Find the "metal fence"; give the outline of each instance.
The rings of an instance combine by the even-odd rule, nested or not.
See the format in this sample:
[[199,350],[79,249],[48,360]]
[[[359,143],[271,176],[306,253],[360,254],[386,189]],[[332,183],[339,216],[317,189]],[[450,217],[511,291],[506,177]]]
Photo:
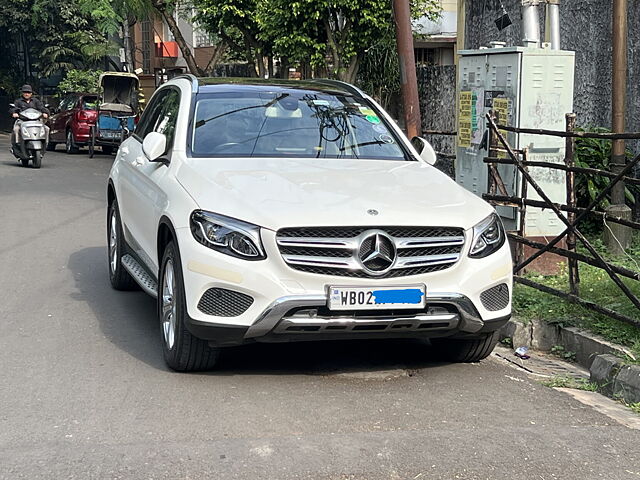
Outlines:
[[[614,264],[608,263],[581,232],[577,226],[590,215],[596,215],[610,222],[624,225],[639,232],[640,223],[613,216],[597,208],[616,184],[623,181],[631,185],[640,185],[640,179],[630,177],[631,172],[640,161],[640,154],[634,158],[617,174],[598,169],[576,167],[574,160],[575,138],[591,138],[611,140],[624,139],[640,139],[640,133],[609,134],[575,131],[576,114],[568,114],[566,120],[566,131],[556,131],[519,128],[496,124],[495,118],[487,114],[489,129],[489,155],[484,160],[489,170],[489,180],[488,193],[482,196],[495,205],[515,207],[520,210],[520,221],[519,232],[509,232],[509,238],[517,244],[514,271],[516,282],[559,297],[615,319],[640,327],[640,317],[632,318],[611,309],[579,297],[579,266],[581,262],[604,270],[621,291],[640,312],[640,300],[620,278],[624,277],[640,282],[640,273]],[[527,149],[518,150],[511,147],[502,132],[555,136],[566,138],[565,163],[536,162],[527,160]],[[568,263],[569,293],[533,281],[520,275],[524,268],[547,251],[566,258]],[[565,226],[564,230],[546,244],[533,241],[523,236],[527,206],[551,209]],[[554,203],[529,173],[529,167],[538,167],[566,171],[566,204]],[[578,208],[575,187],[575,177],[576,173],[605,176],[611,179],[609,183],[586,208]],[[497,170],[497,164],[509,164],[515,166],[523,178],[522,189],[519,196],[509,194]],[[528,188],[533,188],[542,200],[528,199]],[[525,259],[524,245],[538,249]],[[577,251],[579,241],[590,255],[585,255]],[[557,245],[566,237],[566,248],[561,248]],[[507,154],[507,158],[500,158],[500,153]]]

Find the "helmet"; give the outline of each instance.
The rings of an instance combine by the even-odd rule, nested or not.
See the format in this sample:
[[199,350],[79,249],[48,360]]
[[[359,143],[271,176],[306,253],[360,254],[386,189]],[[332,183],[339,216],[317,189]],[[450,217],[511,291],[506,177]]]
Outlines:
[[26,84],[21,87],[21,92],[26,92],[33,93],[33,90],[31,86],[32,85]]

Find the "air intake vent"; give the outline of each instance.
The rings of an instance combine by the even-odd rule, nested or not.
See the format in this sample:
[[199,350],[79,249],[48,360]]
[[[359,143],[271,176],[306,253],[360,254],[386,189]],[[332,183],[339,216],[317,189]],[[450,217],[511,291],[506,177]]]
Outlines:
[[234,317],[243,314],[253,303],[253,298],[245,294],[225,289],[217,288],[211,288],[204,293],[199,302],[197,308],[204,314],[225,317]]
[[509,287],[505,284],[501,284],[481,293],[480,298],[483,305],[488,311],[496,311],[501,310],[507,307],[509,302]]

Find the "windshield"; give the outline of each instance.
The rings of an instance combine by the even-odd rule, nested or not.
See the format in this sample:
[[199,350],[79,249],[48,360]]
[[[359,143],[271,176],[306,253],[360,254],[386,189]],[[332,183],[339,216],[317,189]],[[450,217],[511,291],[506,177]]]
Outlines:
[[237,91],[202,94],[198,95],[195,107],[191,147],[192,155],[199,157],[290,157],[407,160],[404,151],[398,144],[398,139],[365,99],[345,94],[334,94],[307,90],[285,89],[278,91]]
[[85,110],[96,110],[97,108],[97,101],[98,101],[97,97],[84,97],[82,101],[82,109]]

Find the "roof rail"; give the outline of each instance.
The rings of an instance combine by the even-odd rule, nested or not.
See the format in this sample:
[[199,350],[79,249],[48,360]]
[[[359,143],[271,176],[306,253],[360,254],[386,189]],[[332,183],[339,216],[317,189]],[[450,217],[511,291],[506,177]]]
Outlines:
[[346,82],[341,81],[332,79],[320,78],[315,78],[306,80],[305,81],[313,82],[338,87],[351,93],[355,95],[362,96],[367,95],[362,90],[355,86]]
[[186,79],[190,81],[192,85],[192,93],[197,93],[199,86],[198,78],[192,74],[182,74],[173,78],[176,79],[182,79],[180,78]]

